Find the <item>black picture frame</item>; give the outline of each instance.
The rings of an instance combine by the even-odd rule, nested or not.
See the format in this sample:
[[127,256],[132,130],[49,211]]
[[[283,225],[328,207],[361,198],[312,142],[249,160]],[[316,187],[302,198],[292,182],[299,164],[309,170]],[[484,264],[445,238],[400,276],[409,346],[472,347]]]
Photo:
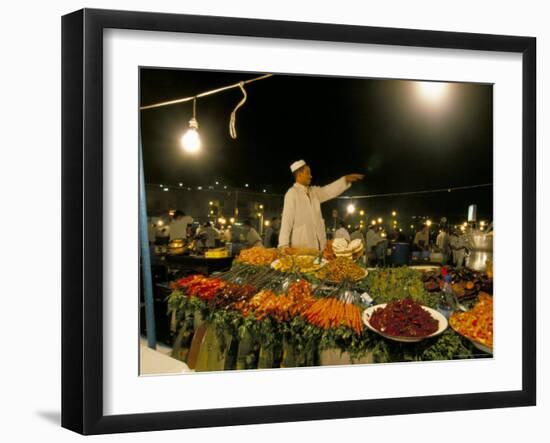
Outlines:
[[[310,420],[526,406],[536,405],[536,103],[536,38],[526,37],[325,24],[141,12],[83,9],[62,17],[62,426],[82,434],[95,434]],[[248,407],[106,416],[103,412],[103,300],[102,296],[103,236],[103,169],[102,127],[103,81],[103,30],[107,28],[306,40],[509,52],[522,54],[523,83],[522,112],[523,203],[522,224],[522,389],[514,391],[332,402]]]

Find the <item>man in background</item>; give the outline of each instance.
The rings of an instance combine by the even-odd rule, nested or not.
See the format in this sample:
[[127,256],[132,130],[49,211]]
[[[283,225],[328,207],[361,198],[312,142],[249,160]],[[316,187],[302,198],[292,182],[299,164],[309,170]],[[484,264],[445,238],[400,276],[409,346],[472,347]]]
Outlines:
[[170,224],[170,240],[179,239],[187,239],[187,226],[193,223],[193,218],[187,215],[183,212],[177,209],[174,214],[172,222]]
[[339,238],[343,238],[347,241],[349,242],[350,240],[350,235],[348,231],[344,222],[340,220],[339,224],[339,228],[335,231],[334,238],[334,239]]
[[416,250],[423,251],[428,251],[430,242],[429,231],[429,225],[424,225],[421,230],[416,233],[413,244]]
[[247,247],[262,246],[262,240],[260,236],[256,230],[252,226],[250,220],[245,220],[243,223],[243,233],[245,237],[245,241],[247,245]]
[[277,217],[272,217],[269,226],[265,229],[264,234],[264,246],[267,248],[276,248],[278,244],[278,238],[280,227],[280,219]]

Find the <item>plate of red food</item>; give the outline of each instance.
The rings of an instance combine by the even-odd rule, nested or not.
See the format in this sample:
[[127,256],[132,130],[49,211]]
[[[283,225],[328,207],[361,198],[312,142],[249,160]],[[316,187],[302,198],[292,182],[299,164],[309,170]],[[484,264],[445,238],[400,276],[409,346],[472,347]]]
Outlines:
[[404,299],[392,301],[386,304],[381,304],[370,307],[363,312],[363,321],[368,328],[386,338],[401,342],[409,343],[416,342],[439,335],[447,329],[448,325],[447,319],[442,314],[435,310],[419,304],[408,297]]

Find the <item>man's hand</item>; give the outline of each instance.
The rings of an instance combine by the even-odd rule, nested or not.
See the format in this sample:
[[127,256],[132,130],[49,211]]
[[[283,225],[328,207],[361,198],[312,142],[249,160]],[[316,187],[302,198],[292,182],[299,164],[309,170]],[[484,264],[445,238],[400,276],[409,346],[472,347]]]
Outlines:
[[364,178],[364,174],[350,174],[345,176],[345,179],[347,183],[351,183],[355,182]]

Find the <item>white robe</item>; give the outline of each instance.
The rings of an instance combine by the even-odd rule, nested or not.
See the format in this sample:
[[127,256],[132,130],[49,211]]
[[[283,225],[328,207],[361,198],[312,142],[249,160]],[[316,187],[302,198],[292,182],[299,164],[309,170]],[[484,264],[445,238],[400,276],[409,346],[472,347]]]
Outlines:
[[307,194],[307,187],[300,184],[296,183],[289,189],[285,195],[281,226],[279,237],[279,247],[285,246],[315,248],[321,250],[325,247],[326,241],[326,232],[325,225],[322,215],[320,204],[336,197],[346,191],[351,185],[343,177],[330,184],[322,187],[315,186],[309,187],[309,198]]

